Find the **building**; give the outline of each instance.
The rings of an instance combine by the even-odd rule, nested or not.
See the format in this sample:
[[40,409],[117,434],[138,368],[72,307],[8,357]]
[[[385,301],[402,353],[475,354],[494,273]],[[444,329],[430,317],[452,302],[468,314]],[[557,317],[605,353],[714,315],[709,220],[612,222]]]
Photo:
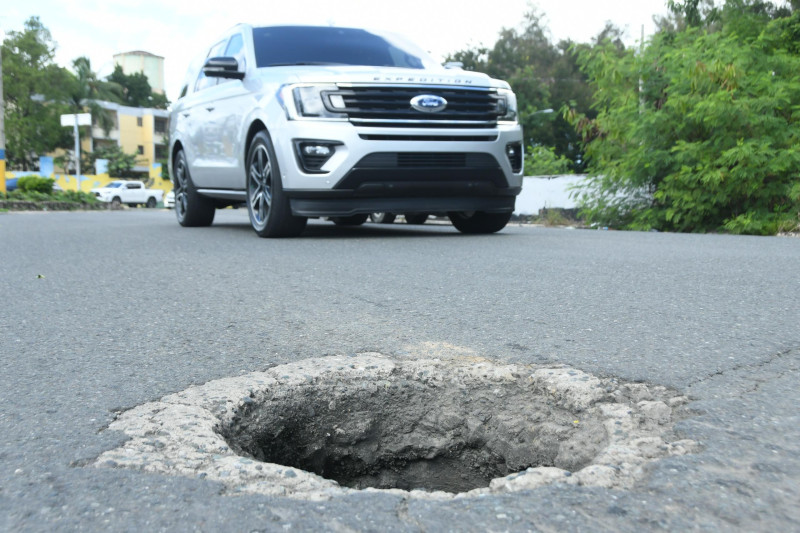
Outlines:
[[160,94],[165,94],[164,69],[164,58],[148,52],[142,51],[132,51],[113,55],[114,63],[122,68],[123,73],[129,75],[137,73],[142,73],[146,76],[153,91]]
[[[107,131],[100,127],[98,117],[94,115],[91,135],[87,135],[85,128],[81,128],[80,139],[82,153],[91,153],[104,146],[115,145],[119,146],[123,152],[137,156],[133,171],[143,174],[143,179],[158,173],[153,167],[168,160],[169,111],[160,109],[131,107],[107,101],[96,101],[113,119],[113,126]],[[126,74],[141,73],[145,74],[153,92],[164,94],[164,58],[144,51],[134,51],[114,55],[114,60]],[[65,164],[59,162],[52,172],[74,173],[74,156],[70,156]],[[58,161],[71,151],[67,150],[59,149],[48,155]]]
[[99,102],[102,108],[114,115],[114,126],[107,132],[97,125],[97,118],[92,128],[91,139],[87,139],[83,144],[83,150],[93,151],[101,147],[116,143],[124,152],[137,155],[134,171],[148,173],[152,164],[168,160],[168,137],[169,111],[160,109],[129,107],[109,102]]

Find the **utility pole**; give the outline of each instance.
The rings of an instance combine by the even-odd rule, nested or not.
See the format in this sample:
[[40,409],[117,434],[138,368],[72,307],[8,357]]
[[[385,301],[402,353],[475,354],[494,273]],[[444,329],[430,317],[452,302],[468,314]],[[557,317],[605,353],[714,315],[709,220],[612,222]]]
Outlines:
[[2,52],[2,43],[4,39],[4,32],[0,29],[0,193],[6,193],[6,189],[5,172],[6,168],[5,147],[5,137],[4,120],[5,106],[3,92]]

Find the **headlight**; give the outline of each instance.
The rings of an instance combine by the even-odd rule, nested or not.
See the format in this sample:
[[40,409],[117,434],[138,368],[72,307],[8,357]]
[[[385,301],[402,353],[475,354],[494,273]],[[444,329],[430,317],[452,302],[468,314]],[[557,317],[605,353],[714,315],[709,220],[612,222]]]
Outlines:
[[346,120],[348,115],[331,111],[333,106],[328,93],[338,91],[338,87],[334,85],[293,84],[295,85],[285,85],[280,88],[278,93],[279,99],[287,114],[288,120],[311,119]]
[[498,122],[503,123],[509,123],[516,124],[518,120],[517,103],[516,96],[511,90],[505,89],[498,89]]

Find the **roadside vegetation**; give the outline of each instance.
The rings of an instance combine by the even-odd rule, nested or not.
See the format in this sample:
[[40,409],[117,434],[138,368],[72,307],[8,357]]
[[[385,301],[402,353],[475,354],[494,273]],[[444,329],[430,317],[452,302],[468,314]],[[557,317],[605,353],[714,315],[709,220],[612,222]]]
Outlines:
[[588,221],[626,229],[689,232],[723,232],[765,235],[797,230],[800,204],[800,1],[780,8],[769,2],[750,0],[729,0],[717,8],[709,2],[691,0],[670,3],[676,16],[662,23],[662,29],[641,50],[625,49],[609,41],[578,52],[579,65],[592,81],[594,117],[571,108],[569,117],[581,135],[591,177],[579,195]]
[[38,176],[26,176],[18,179],[16,189],[5,194],[5,197],[0,196],[0,209],[7,211],[16,210],[69,210],[106,208],[105,204],[99,203],[91,193],[72,191],[65,191],[54,189],[54,179]]
[[672,14],[658,21],[659,31],[646,42],[631,47],[624,44],[622,31],[610,24],[588,43],[551,42],[543,15],[531,9],[520,28],[503,30],[494,46],[458,51],[448,59],[508,80],[518,96],[521,120],[527,140],[526,175],[549,175],[576,172],[589,174],[584,186],[574,192],[588,225],[621,229],[690,232],[719,232],[766,235],[799,230],[800,217],[800,0],[666,0]]

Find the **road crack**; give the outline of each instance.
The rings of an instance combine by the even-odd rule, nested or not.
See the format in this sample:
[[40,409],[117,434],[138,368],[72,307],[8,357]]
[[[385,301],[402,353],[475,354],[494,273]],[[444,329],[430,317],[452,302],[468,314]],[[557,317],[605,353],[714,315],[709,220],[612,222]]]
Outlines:
[[[774,353],[760,361],[737,364],[727,369],[717,371],[689,382],[687,388],[690,389],[696,386],[710,382],[718,378],[741,374],[745,373],[744,379],[750,380],[753,384],[739,395],[751,394],[759,391],[762,385],[776,379],[779,379],[788,373],[797,371],[800,367],[797,363],[800,358],[800,347],[793,347]],[[788,361],[790,368],[784,369],[769,370],[770,366]]]

